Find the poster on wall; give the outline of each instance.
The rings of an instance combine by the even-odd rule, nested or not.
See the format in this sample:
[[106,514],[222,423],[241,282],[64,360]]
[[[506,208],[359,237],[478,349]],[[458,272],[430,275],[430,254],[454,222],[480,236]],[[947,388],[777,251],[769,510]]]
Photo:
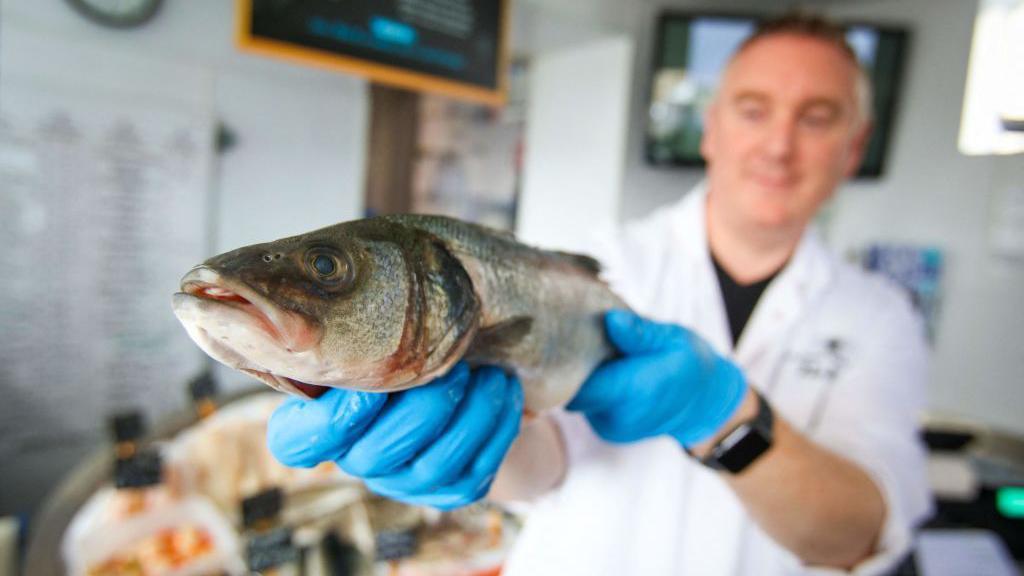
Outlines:
[[862,264],[865,269],[879,273],[895,282],[907,292],[913,305],[923,319],[929,340],[934,343],[939,318],[941,298],[941,282],[944,263],[943,253],[939,248],[896,244],[875,244],[867,247],[862,256]]
[[[171,313],[171,297],[183,272],[208,252],[207,198],[212,150],[211,109],[178,101],[141,98],[117,84],[79,82],[72,62],[90,61],[90,52],[73,47],[62,51],[52,39],[13,44],[8,38],[4,75],[0,84],[0,251],[4,280],[0,300],[0,369],[0,461],[19,465],[5,466],[0,485],[0,513],[26,512],[77,460],[106,441],[106,418],[114,412],[137,407],[152,418],[184,406],[186,381],[202,369],[204,360]],[[129,79],[133,70],[148,69],[150,74],[172,75],[146,61],[117,68]],[[107,63],[120,62],[124,55],[101,54]],[[14,61],[17,54],[31,54],[34,62]]]
[[236,33],[238,47],[243,51],[363,76],[375,82],[417,91],[432,92],[491,105],[503,104],[505,97],[505,72],[509,0],[352,0],[344,2],[324,0],[237,0]]

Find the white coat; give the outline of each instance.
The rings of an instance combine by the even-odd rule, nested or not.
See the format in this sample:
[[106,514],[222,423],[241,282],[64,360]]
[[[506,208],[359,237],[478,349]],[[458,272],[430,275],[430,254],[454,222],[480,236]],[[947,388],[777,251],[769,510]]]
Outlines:
[[[776,414],[820,444],[860,465],[880,487],[886,503],[886,520],[876,554],[856,567],[854,574],[879,574],[891,569],[909,549],[913,527],[929,513],[931,504],[925,469],[925,454],[915,428],[924,405],[927,351],[922,325],[905,295],[889,282],[842,262],[826,250],[812,229],[806,233],[789,263],[766,288],[733,352],[726,314],[708,249],[705,228],[705,193],[700,187],[677,203],[629,225],[597,251],[611,285],[639,314],[692,328],[742,368],[749,383],[766,395]],[[569,466],[563,485],[534,504],[503,574],[507,576],[669,576],[831,574],[843,571],[808,567],[766,535],[752,520],[723,480],[688,457],[672,439],[660,438],[628,445],[612,445],[599,440],[579,414],[555,414],[566,443]]]

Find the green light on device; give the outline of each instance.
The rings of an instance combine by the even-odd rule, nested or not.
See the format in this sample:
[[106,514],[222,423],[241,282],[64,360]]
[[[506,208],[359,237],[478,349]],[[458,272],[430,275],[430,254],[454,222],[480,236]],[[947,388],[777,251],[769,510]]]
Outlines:
[[1003,487],[996,490],[996,506],[999,512],[1004,516],[1010,518],[1024,518],[1024,487]]

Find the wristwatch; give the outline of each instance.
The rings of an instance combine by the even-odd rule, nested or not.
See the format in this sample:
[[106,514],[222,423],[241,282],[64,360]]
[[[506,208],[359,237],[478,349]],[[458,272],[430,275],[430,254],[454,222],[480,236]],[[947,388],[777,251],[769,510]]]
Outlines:
[[772,446],[773,432],[773,412],[763,396],[755,390],[754,393],[757,399],[757,413],[752,420],[740,424],[714,445],[711,449],[700,461],[711,469],[728,471],[733,474],[739,473],[765,453]]

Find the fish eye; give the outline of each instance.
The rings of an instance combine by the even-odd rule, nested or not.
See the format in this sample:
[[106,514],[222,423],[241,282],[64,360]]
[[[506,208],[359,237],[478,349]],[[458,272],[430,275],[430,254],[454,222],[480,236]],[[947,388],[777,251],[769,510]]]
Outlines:
[[313,260],[312,265],[319,275],[324,276],[329,276],[334,273],[337,267],[333,259],[323,254],[318,254]]
[[352,271],[352,265],[346,256],[333,249],[325,247],[317,247],[308,251],[305,258],[306,265],[313,278],[323,284],[334,286],[345,284],[351,279]]

